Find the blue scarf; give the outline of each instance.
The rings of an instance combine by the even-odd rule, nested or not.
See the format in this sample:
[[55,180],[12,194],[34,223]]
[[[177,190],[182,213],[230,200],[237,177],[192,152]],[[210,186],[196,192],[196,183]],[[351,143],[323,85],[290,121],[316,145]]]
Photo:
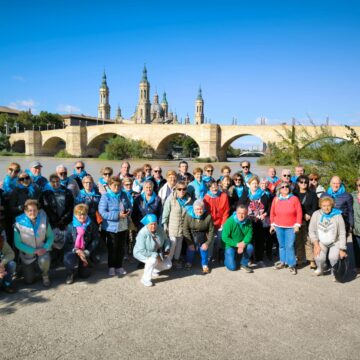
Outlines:
[[272,178],[268,176],[266,178],[269,182],[273,184],[277,182],[279,179],[276,175],[274,178]]
[[68,176],[66,179],[60,179],[60,181],[61,185],[67,187],[69,183],[70,179]]
[[153,181],[154,179],[152,175],[148,176],[146,176],[145,179],[145,181],[149,181],[147,180]]
[[50,191],[54,193],[62,192],[66,191],[60,186],[59,188],[55,189],[52,187],[50,183],[46,183],[46,184],[43,189],[42,191],[44,192],[46,191]]
[[78,174],[75,168],[73,171],[74,177],[76,177],[80,178],[81,181],[86,175],[88,175],[86,171],[84,169],[79,173]]
[[104,178],[102,177],[100,178],[99,179],[99,183],[102,185],[108,185]]
[[110,197],[113,198],[117,199],[119,202],[122,194],[122,193],[120,190],[118,193],[114,193],[110,188],[107,193],[107,195],[108,193]]
[[205,208],[204,211],[202,215],[203,216],[199,216],[195,214],[193,206],[188,206],[190,207],[186,207],[188,208],[186,209],[189,216],[195,219],[200,219],[204,217],[206,213],[206,212]]
[[247,223],[248,222],[248,218],[243,219],[245,220],[240,221],[237,216],[236,213],[236,211],[235,211],[232,216],[234,220],[237,224],[241,226]]
[[339,196],[345,193],[346,192],[345,188],[343,184],[342,183],[338,191],[336,192],[334,192],[330,186],[327,191],[327,192],[331,197],[335,199]]
[[3,189],[5,193],[10,193],[16,186],[16,182],[17,184],[18,177],[12,178],[11,179],[10,175],[6,175],[6,176],[3,182]]
[[246,183],[250,180],[251,177],[253,177],[253,175],[250,171],[246,176],[244,173],[243,177],[244,175],[244,179]]
[[23,226],[34,230],[34,234],[36,238],[39,235],[37,234],[40,224],[40,217],[39,213],[36,219],[35,224],[33,224],[30,218],[24,213],[16,217],[16,222]]
[[288,200],[293,196],[295,196],[293,194],[289,194],[285,197],[283,197],[280,193],[278,197],[280,201],[281,200]]
[[16,187],[22,189],[27,189],[30,196],[31,197],[33,197],[35,193],[35,189],[33,185],[34,184],[31,184],[28,186],[27,187],[21,184],[22,183],[17,183]]
[[323,222],[324,218],[327,220],[330,220],[333,216],[342,214],[342,211],[336,208],[333,208],[330,213],[326,214],[321,210],[321,212],[322,214],[320,219],[320,223]]
[[291,182],[296,183],[298,178],[298,176],[295,176],[295,175],[291,177]]
[[25,170],[25,171],[32,179],[35,184],[40,178],[42,178],[42,175],[38,175],[36,176],[28,169]]
[[142,191],[143,186],[143,182],[140,183],[136,178],[134,181],[134,183],[138,186],[139,186]]
[[185,205],[187,201],[187,199],[185,198],[182,199],[178,197],[177,200],[181,208],[186,207]]
[[205,195],[208,189],[204,181],[202,179],[199,183],[195,178],[189,185],[190,185],[194,188],[195,192],[195,196],[200,199],[202,199]]
[[153,191],[151,196],[149,200],[150,201],[147,201],[145,193],[142,193],[141,195],[144,201],[144,205],[151,205],[154,201],[155,203],[156,196],[157,196],[154,191]]
[[205,183],[207,183],[212,180],[213,180],[212,176],[204,175],[203,174],[202,179]]
[[222,193],[219,189],[216,194],[214,194],[209,190],[208,192],[207,190],[207,195],[212,198],[218,198]]
[[133,206],[134,200],[133,196],[132,195],[134,191],[132,190],[128,190],[130,191],[123,190],[123,192],[127,197],[131,205]]
[[91,220],[89,216],[87,216],[85,223],[82,223],[74,216],[73,215],[72,225],[75,227],[80,227],[84,228],[85,231],[86,229],[90,224],[91,222]]
[[242,197],[244,189],[244,186],[240,185],[242,186],[237,186],[239,187],[235,186],[235,188],[236,192],[239,199]]
[[100,195],[100,194],[96,192],[94,188],[93,188],[91,192],[86,192],[85,189],[80,190],[80,196],[85,196],[83,197],[88,196],[99,197]]
[[262,189],[260,188],[258,188],[255,193],[256,194],[252,194],[249,188],[248,191],[248,196],[251,201],[255,201],[260,199],[264,193]]

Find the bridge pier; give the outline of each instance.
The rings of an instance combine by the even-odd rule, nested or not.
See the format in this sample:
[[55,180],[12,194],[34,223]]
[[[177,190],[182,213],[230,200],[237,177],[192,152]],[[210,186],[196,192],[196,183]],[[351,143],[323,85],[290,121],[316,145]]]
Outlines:
[[210,158],[218,161],[218,153],[220,134],[220,129],[218,125],[214,124],[205,124],[203,125],[199,126],[199,139],[201,139],[196,142],[199,144],[199,153],[200,151],[199,158]]
[[78,126],[68,126],[65,128],[66,136],[66,151],[71,155],[80,157],[82,156],[86,156],[87,146],[87,129],[86,127]]
[[30,155],[37,156],[42,155],[42,136],[40,131],[28,130],[27,129],[24,133],[25,149],[25,153],[26,155]]

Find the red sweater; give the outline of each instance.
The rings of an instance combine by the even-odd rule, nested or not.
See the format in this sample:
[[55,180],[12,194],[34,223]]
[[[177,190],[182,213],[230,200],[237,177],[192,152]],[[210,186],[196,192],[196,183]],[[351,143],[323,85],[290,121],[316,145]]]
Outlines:
[[203,200],[205,204],[207,210],[211,215],[214,225],[215,229],[217,230],[225,223],[229,216],[230,209],[228,197],[226,193],[221,193],[221,195],[215,198],[213,198],[206,194]]
[[286,228],[294,227],[295,223],[296,224],[302,225],[302,211],[301,204],[299,200],[296,196],[292,196],[287,200],[281,200],[277,197],[273,200],[270,213],[270,223],[280,227],[288,227]]

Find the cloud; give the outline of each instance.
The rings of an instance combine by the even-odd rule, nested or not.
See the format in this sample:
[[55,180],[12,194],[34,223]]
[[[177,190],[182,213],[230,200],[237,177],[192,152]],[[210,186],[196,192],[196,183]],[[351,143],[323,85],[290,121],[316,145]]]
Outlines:
[[23,82],[25,81],[25,78],[23,76],[19,75],[14,75],[13,74],[12,79],[16,81]]
[[62,104],[57,107],[57,111],[61,112],[70,113],[78,113],[82,110],[80,108],[74,105],[62,105]]
[[30,108],[33,113],[36,112],[37,112],[36,106],[38,105],[33,99],[29,99],[27,100],[18,100],[14,102],[9,103],[8,106],[8,107],[13,108],[19,110],[23,110],[27,111]]

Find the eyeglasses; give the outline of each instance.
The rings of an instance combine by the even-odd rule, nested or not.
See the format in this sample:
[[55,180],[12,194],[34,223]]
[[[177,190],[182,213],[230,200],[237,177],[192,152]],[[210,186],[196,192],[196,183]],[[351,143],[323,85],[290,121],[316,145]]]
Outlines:
[[289,189],[289,186],[283,186],[281,187],[279,188],[281,189]]
[[155,173],[161,173],[163,171],[161,170],[154,170]]
[[145,171],[151,171],[153,169],[151,168],[145,168]]
[[310,181],[318,181],[318,179],[316,178],[309,178]]
[[9,168],[8,170],[11,172],[17,173],[21,171],[18,169]]
[[81,169],[82,170],[85,168],[82,166],[78,167],[75,168],[79,170]]
[[213,170],[212,169],[208,169],[204,171],[209,172],[211,172],[212,174]]
[[300,184],[307,184],[307,182],[305,181],[299,181]]
[[243,169],[249,169],[249,166],[242,166]]
[[126,183],[122,185],[126,186],[131,186],[133,184],[129,183]]
[[178,191],[186,191],[186,188],[177,188]]
[[60,183],[60,181],[58,180],[52,180],[49,182],[54,183]]
[[281,176],[285,177],[289,177],[290,179],[291,175],[292,174],[284,174]]
[[239,178],[235,178],[234,181],[241,181],[243,179]]
[[18,179],[18,181],[21,181],[19,182],[30,180],[30,178],[28,175],[27,177],[23,177]]
[[64,176],[62,175],[67,175],[67,172],[60,172],[59,175]]
[[103,176],[111,176],[113,174],[111,173],[103,173]]

